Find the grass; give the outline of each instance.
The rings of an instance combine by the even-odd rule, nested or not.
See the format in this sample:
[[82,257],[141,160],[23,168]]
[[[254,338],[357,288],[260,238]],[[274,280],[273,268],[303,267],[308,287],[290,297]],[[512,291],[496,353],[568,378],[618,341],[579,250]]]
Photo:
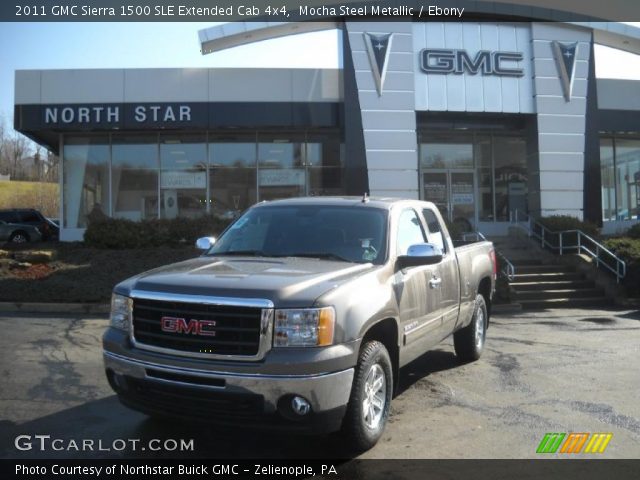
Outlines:
[[[110,250],[87,248],[81,243],[39,243],[33,250],[52,250],[56,259],[48,264],[52,270],[49,276],[39,279],[21,278],[20,271],[9,270],[10,259],[0,259],[0,302],[6,302],[105,303],[109,302],[113,287],[124,279],[154,268],[198,256],[199,252],[193,247],[185,247],[175,248],[165,247],[125,250]],[[28,250],[29,248],[2,247],[11,253]]]
[[57,218],[59,215],[59,185],[56,183],[17,181],[0,181],[0,209],[11,208],[34,208],[39,210],[46,216]]

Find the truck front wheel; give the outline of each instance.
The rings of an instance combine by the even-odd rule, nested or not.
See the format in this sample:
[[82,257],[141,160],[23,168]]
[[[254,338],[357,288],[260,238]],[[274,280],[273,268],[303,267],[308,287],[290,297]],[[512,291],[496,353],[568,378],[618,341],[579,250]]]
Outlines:
[[476,298],[473,316],[470,324],[466,327],[454,333],[454,346],[456,354],[461,361],[468,362],[478,360],[482,353],[485,341],[488,318],[486,303],[484,297],[478,293]]
[[349,404],[343,423],[343,432],[349,443],[349,446],[358,451],[368,450],[375,445],[383,433],[389,414],[393,388],[393,377],[391,361],[387,350],[383,344],[377,341],[369,341],[361,349],[353,383]]

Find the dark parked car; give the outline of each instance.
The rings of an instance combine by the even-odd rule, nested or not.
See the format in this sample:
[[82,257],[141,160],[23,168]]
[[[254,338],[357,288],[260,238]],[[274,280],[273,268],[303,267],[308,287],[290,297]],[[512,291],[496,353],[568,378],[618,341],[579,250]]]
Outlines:
[[0,221],[0,243],[7,242],[18,244],[36,241],[41,241],[41,233],[37,227],[28,225],[20,224],[7,223],[1,220]]
[[46,217],[40,212],[34,209],[4,209],[0,211],[0,221],[4,221],[6,223],[27,225],[37,227],[42,237],[42,240],[58,239],[59,235],[59,226],[54,222]]

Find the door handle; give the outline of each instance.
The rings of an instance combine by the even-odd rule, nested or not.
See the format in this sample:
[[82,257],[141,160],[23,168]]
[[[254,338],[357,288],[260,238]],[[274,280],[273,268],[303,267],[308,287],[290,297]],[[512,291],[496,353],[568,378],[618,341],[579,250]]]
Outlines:
[[436,289],[434,288],[439,288],[442,282],[442,279],[438,277],[433,277],[429,282],[430,287]]

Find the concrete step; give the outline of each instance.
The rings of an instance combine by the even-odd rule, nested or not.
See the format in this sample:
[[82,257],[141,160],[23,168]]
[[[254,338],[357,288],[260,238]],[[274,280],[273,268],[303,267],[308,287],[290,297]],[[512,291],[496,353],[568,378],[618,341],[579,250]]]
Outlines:
[[522,309],[531,310],[537,310],[551,308],[579,308],[597,306],[606,306],[612,304],[612,300],[605,297],[583,298],[565,298],[559,298],[544,300],[518,300],[522,307]]
[[512,259],[505,255],[511,262],[513,264],[517,267],[521,267],[536,266],[544,265],[541,258],[536,258],[526,257],[520,258],[516,258]]
[[546,290],[520,291],[516,288],[516,295],[519,300],[543,300],[565,298],[575,299],[580,298],[597,298],[605,296],[604,290],[600,288],[576,289],[570,288],[568,289]]
[[575,269],[570,266],[564,265],[516,265],[516,275],[525,274],[532,274],[537,273],[541,274],[548,273],[575,273]]
[[547,280],[540,282],[536,281],[512,283],[512,287],[517,291],[537,291],[544,290],[567,289],[584,289],[595,288],[595,283],[591,280],[586,279],[582,280],[567,280],[553,281]]
[[575,281],[584,280],[584,274],[576,272],[560,272],[538,273],[519,274],[516,269],[516,274],[511,284],[515,285],[519,283],[543,282],[552,281]]

